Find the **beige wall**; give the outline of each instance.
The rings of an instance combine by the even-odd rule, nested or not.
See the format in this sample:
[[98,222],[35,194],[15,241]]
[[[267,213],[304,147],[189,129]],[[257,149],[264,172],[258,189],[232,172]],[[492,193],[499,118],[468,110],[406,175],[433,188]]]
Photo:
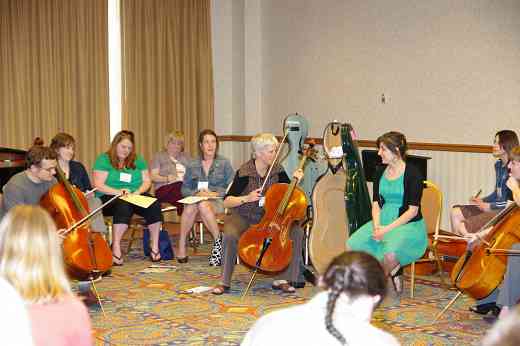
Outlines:
[[[214,0],[213,24],[214,36],[216,99],[215,116],[217,129],[223,134],[254,134],[261,131],[270,131],[280,135],[282,119],[288,114],[298,112],[305,115],[311,124],[310,135],[320,137],[327,122],[333,119],[351,122],[362,139],[374,139],[383,132],[394,129],[404,132],[411,141],[481,144],[490,144],[493,134],[499,129],[512,128],[520,132],[520,0],[434,0]],[[447,153],[415,152],[433,157],[429,164],[429,178],[438,184],[445,194],[442,228],[449,229],[448,211],[451,205],[463,202],[481,188],[487,195],[493,188],[492,158],[488,155]],[[248,155],[248,146],[224,144],[236,166]],[[380,103],[383,92],[387,103]]]
[[[520,127],[520,0],[489,1],[479,0],[455,1],[367,0],[361,1],[327,0],[214,0],[217,8],[236,7],[243,11],[214,12],[214,22],[221,23],[232,21],[233,28],[213,42],[216,51],[223,42],[234,59],[215,60],[215,76],[231,69],[241,75],[240,83],[220,84],[221,92],[217,90],[216,125],[229,118],[229,111],[218,106],[219,102],[243,103],[243,108],[232,108],[233,119],[244,121],[241,132],[238,128],[228,129],[236,134],[252,134],[262,130],[280,133],[282,119],[289,113],[298,112],[304,114],[311,123],[310,135],[319,136],[328,121],[335,119],[352,122],[362,139],[372,139],[388,129],[398,129],[415,141],[488,144],[496,129]],[[241,90],[226,96],[225,90],[236,88]],[[383,92],[387,103],[380,103]],[[213,33],[220,35],[218,26]],[[221,96],[233,99],[222,101]],[[243,49],[237,53],[236,45]]]

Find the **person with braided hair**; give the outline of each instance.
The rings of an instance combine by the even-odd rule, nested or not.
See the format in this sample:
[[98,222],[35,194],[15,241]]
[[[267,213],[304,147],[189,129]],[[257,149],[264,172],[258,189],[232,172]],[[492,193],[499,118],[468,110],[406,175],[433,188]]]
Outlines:
[[386,277],[382,266],[377,259],[365,252],[352,251],[343,253],[332,260],[325,273],[320,279],[320,287],[325,290],[319,293],[306,303],[270,313],[260,318],[247,333],[241,345],[246,346],[283,344],[310,345],[347,345],[351,346],[362,345],[400,345],[394,336],[371,325],[370,321],[373,311],[383,299],[386,293]]

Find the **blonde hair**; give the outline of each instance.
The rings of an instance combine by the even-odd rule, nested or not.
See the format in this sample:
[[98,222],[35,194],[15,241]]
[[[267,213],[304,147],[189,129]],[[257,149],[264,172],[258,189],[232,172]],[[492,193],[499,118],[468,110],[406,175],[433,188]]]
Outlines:
[[165,146],[166,148],[168,144],[173,141],[180,141],[181,143],[181,151],[184,151],[184,146],[185,140],[184,133],[181,131],[176,130],[178,131],[173,131],[166,135],[165,138]]
[[21,205],[15,207],[9,211],[0,224],[0,273],[18,292],[27,303],[41,303],[50,301],[60,298],[65,295],[71,294],[71,288],[64,269],[61,247],[54,222],[45,210],[38,206]]
[[516,146],[511,149],[509,153],[509,159],[512,161],[516,161],[520,162],[520,146]]
[[260,151],[265,149],[268,146],[272,146],[276,147],[279,143],[277,139],[273,134],[269,133],[261,133],[252,137],[251,142],[251,146],[253,157],[255,157],[255,154]]

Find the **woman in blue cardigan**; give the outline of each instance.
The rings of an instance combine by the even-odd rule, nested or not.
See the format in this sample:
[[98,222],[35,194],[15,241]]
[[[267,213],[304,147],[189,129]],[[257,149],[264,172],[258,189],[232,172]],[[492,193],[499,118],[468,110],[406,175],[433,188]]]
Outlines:
[[377,139],[378,153],[385,167],[377,171],[373,191],[372,220],[355,232],[347,242],[347,246],[353,250],[368,252],[382,262],[386,275],[392,278],[392,284],[397,292],[401,292],[400,268],[420,258],[425,252],[427,245],[427,238],[426,227],[421,212],[420,205],[423,187],[422,177],[416,168],[405,161],[407,148],[406,136],[398,132],[389,132],[384,134]]

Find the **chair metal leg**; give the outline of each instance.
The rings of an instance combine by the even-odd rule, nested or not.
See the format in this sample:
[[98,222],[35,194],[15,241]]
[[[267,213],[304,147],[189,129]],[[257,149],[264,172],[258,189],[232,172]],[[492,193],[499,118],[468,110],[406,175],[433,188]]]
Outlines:
[[135,239],[136,226],[130,226],[131,228],[131,232],[127,248],[126,253],[127,256],[130,253],[131,247]]
[[112,217],[106,216],[104,218],[105,223],[107,226],[107,234],[105,235],[105,239],[108,243],[111,248],[112,243],[113,233],[113,228]]
[[441,287],[448,287],[446,286],[445,286],[443,278],[443,271],[440,259],[438,255],[438,253],[435,247],[434,247],[433,251],[435,259],[437,266],[438,271],[441,284]]
[[201,246],[204,242],[204,238],[203,240],[204,234],[204,226],[203,222],[199,222],[199,228],[200,242]]
[[305,225],[304,236],[304,263],[305,265],[309,265],[309,247],[310,227],[310,223],[307,223],[306,227]]
[[414,297],[415,279],[415,262],[412,262],[411,265],[411,281],[410,294],[410,298],[413,299]]
[[188,243],[192,245],[191,246],[193,250],[194,253],[197,253],[198,247],[198,242],[196,238],[195,228],[192,228],[189,233],[188,236]]

